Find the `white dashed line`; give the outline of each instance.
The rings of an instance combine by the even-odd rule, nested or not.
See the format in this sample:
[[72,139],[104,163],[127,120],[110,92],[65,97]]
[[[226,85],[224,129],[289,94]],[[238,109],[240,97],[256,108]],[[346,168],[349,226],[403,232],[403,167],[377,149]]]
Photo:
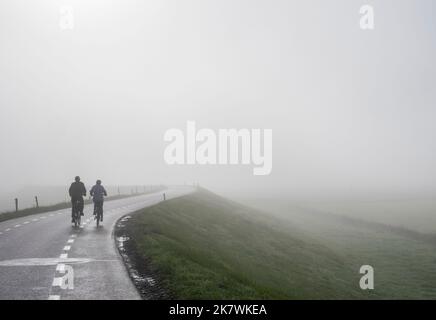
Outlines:
[[58,264],[56,268],[56,272],[57,271],[61,273],[64,273],[65,271],[65,264]]
[[[53,287],[61,287],[63,282],[63,277],[54,277],[52,284]],[[57,272],[62,274],[66,272],[65,267],[67,266],[66,265],[62,263],[58,263],[56,267],[56,272]],[[67,241],[68,245],[74,243],[75,239],[73,239],[77,237],[77,234],[71,234],[69,239]],[[60,295],[49,295],[49,300],[60,300]],[[64,253],[60,255],[61,260],[62,259],[68,259],[68,253]],[[63,251],[69,251],[72,247],[69,245],[63,247]]]
[[28,224],[29,222],[30,221],[26,221],[22,224]]
[[17,228],[21,226],[22,225],[18,224],[13,227]]
[[38,219],[32,219],[33,223],[34,222],[38,221]]
[[11,230],[12,229],[8,228],[4,231],[7,232]]
[[58,212],[58,215],[60,215],[64,212]]
[[40,217],[40,219],[45,219],[46,217],[47,216],[44,216]]
[[51,217],[52,217],[55,215],[53,214],[48,215]]

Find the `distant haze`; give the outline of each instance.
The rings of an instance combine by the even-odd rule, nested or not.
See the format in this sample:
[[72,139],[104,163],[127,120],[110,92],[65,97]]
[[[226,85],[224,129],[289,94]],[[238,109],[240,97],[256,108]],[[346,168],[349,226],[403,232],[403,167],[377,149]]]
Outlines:
[[[352,0],[333,1],[241,0],[65,1],[39,1],[1,0],[0,5],[0,151],[0,193],[8,194],[28,185],[47,186],[68,186],[77,174],[90,186],[98,177],[107,185],[179,184],[197,182],[216,191],[231,192],[283,193],[305,197],[372,193],[429,194],[436,191],[436,18],[435,0],[390,0],[368,1],[375,9],[375,31],[359,30],[359,8],[365,2]],[[165,131],[170,128],[185,130],[187,120],[194,120],[199,128],[256,128],[273,130],[273,152],[272,173],[267,176],[252,176],[252,166],[168,166],[163,159]],[[59,26],[59,8],[69,4],[74,10],[74,30],[62,30]]]

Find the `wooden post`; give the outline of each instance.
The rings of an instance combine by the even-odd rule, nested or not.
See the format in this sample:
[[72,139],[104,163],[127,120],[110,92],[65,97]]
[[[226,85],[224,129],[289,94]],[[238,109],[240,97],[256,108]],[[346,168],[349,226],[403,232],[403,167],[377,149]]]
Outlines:
[[17,213],[18,210],[18,198],[15,198],[15,207]]
[[167,194],[163,193],[163,198],[164,202],[166,199],[166,195]]
[[36,207],[39,208],[39,205],[38,198],[36,195],[35,198]]

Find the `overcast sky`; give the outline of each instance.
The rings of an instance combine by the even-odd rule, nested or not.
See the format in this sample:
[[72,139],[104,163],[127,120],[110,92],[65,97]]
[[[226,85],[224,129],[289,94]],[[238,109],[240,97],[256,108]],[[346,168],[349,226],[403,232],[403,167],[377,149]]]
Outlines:
[[[85,183],[100,178],[107,184],[179,183],[197,181],[213,190],[284,191],[288,193],[308,195],[355,192],[431,192],[436,190],[436,36],[436,2],[432,0],[389,1],[253,0],[53,1],[1,0],[0,5],[0,161],[1,192],[25,185],[68,185],[75,175],[81,175]],[[185,128],[187,120],[195,120],[198,128],[248,128],[273,129],[273,170],[269,176],[252,176],[252,166],[168,166],[163,159],[165,131],[170,128]],[[368,3],[375,8],[375,31],[362,31],[359,27],[359,7]],[[59,27],[60,9],[64,5],[71,5],[74,11],[74,30],[64,30]]]

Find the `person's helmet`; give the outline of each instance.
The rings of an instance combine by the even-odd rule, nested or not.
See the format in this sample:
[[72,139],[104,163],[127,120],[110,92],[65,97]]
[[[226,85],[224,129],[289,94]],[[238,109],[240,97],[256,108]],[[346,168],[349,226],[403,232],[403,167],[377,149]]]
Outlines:
[[97,180],[96,183],[98,185],[100,185],[101,184],[101,180]]
[[76,176],[75,179],[76,182],[79,182],[80,181],[80,177],[78,176]]

